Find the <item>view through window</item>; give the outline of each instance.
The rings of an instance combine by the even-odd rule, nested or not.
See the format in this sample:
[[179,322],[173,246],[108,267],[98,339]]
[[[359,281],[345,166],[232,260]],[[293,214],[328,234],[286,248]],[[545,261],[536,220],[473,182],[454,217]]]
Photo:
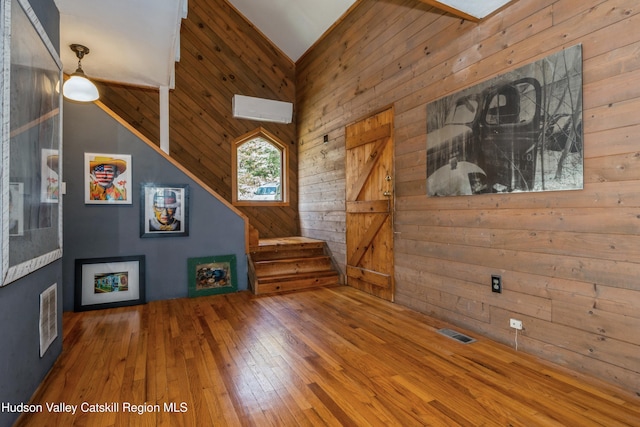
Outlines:
[[286,153],[285,146],[261,129],[236,141],[235,148],[235,194],[236,202],[285,202],[285,197],[283,190]]

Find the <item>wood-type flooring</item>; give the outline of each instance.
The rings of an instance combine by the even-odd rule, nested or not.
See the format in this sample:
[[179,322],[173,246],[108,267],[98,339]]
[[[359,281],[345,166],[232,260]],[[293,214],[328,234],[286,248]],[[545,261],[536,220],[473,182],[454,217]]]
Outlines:
[[[541,361],[512,348],[468,332],[477,341],[466,345],[436,333],[437,329],[451,326],[406,308],[382,300],[344,285],[276,295],[256,296],[248,292],[153,302],[144,305],[78,313],[64,313],[63,352],[30,404],[43,406],[41,411],[21,416],[16,426],[445,426],[640,426],[640,399],[632,394]],[[56,409],[76,409],[76,413],[55,413],[48,405],[61,403]]]

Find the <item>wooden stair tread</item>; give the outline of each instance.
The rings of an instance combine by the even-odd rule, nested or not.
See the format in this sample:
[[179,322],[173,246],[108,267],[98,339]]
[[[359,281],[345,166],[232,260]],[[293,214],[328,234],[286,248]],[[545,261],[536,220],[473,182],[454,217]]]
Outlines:
[[273,293],[306,289],[311,287],[336,285],[340,284],[341,274],[336,268],[325,242],[320,240],[300,237],[283,237],[285,238],[261,239],[259,245],[251,247],[248,256],[250,285],[255,294]]
[[282,258],[274,259],[256,260],[255,263],[257,265],[276,264],[297,263],[306,263],[304,262],[310,263],[315,261],[319,261],[330,260],[330,256],[323,255],[321,256],[298,257],[294,258]]
[[257,284],[257,289],[256,294],[274,293],[279,292],[292,291],[324,286],[332,286],[339,285],[339,278],[337,272],[335,276],[319,277],[312,277],[304,279],[290,280],[278,280],[271,282]]
[[307,258],[319,256],[326,256],[323,247],[318,248],[314,247],[312,248],[286,249],[282,249],[270,251],[251,252],[250,254],[255,262],[292,258]]
[[325,257],[327,256],[322,248],[305,249],[291,250],[284,250],[273,252],[255,252],[250,254],[252,259],[256,262],[260,262],[273,261],[287,259],[306,259],[320,257]]
[[267,238],[260,239],[259,244],[260,247],[273,246],[286,246],[296,244],[319,244],[324,245],[325,242],[322,240],[299,236],[289,236],[291,237]]
[[250,253],[259,252],[283,250],[292,250],[310,248],[325,248],[325,242],[320,240],[300,237],[288,237],[286,238],[282,238],[260,239],[259,246],[250,246]]
[[337,277],[340,275],[334,270],[327,270],[323,271],[318,271],[306,273],[302,273],[285,275],[280,275],[264,276],[257,279],[259,283],[270,283],[276,281],[281,281],[302,280],[311,278],[332,277]]

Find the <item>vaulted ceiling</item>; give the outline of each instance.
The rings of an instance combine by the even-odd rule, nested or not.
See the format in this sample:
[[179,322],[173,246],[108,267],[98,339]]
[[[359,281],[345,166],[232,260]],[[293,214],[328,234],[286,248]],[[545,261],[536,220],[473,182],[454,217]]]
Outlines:
[[[54,0],[61,14],[61,57],[66,75],[73,73],[77,66],[77,58],[68,46],[73,43],[84,44],[91,52],[82,61],[83,70],[90,77],[101,80],[140,86],[157,87],[173,87],[175,61],[179,60],[180,47],[179,42],[181,20],[187,16],[188,0]],[[337,21],[361,0],[228,0],[230,4],[250,21],[285,54],[295,62]],[[469,20],[479,20],[510,3],[515,0],[420,0]]]
[[73,43],[85,45],[90,49],[90,53],[82,60],[83,69],[89,77],[102,80],[151,87],[172,86],[174,65],[179,53],[179,40],[181,19],[186,16],[187,0],[54,0],[60,12],[60,52],[64,72],[69,75],[76,70],[78,59],[68,46]]

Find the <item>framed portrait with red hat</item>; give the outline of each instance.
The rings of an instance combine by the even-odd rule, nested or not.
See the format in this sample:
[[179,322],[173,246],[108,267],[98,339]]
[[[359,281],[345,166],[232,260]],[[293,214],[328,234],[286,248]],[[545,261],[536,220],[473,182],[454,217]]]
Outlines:
[[132,180],[131,161],[131,155],[91,153],[85,153],[85,204],[132,204],[131,184]]
[[167,184],[141,183],[141,190],[140,237],[168,237],[189,236],[189,186],[186,184]]

